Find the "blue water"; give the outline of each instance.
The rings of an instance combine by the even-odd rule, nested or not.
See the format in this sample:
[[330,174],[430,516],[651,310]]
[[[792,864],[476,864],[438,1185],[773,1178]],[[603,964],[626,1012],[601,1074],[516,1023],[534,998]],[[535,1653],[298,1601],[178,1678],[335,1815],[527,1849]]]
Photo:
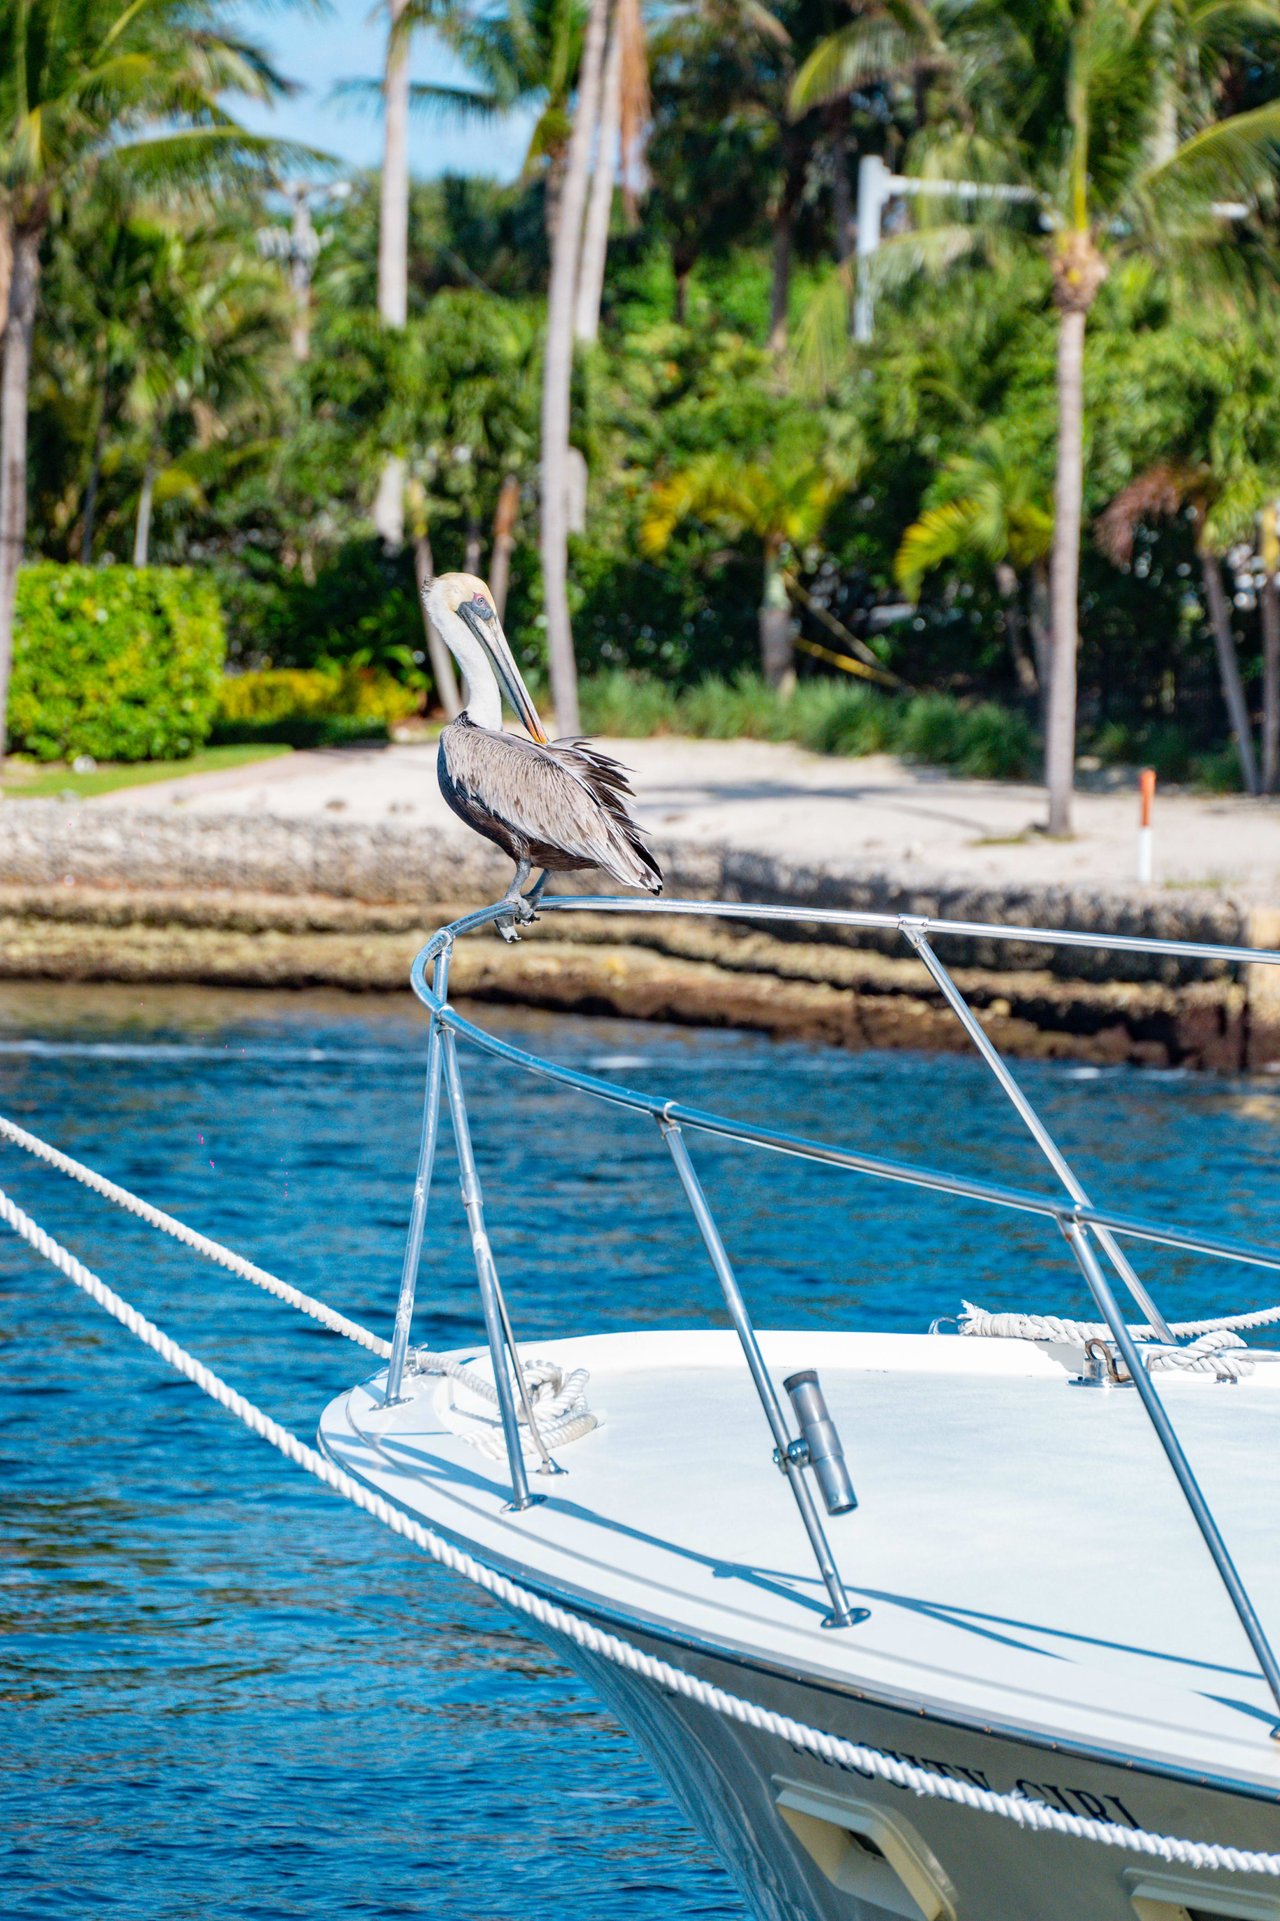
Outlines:
[[[0,1247],[4,1525],[0,1914],[13,1921],[117,1913],[131,1921],[238,1921],[411,1916],[446,1921],[671,1921],[672,1916],[743,1917],[739,1901],[627,1740],[589,1693],[495,1609],[313,1485],[173,1376],[45,1266],[7,1237]],[[409,1003],[201,992],[0,989],[0,1110],[370,1325],[389,1327],[415,1149],[423,1027]],[[521,1335],[721,1320],[670,1163],[651,1125],[464,1058],[495,1247]],[[919,1329],[960,1302],[1086,1309],[1067,1261],[1042,1227],[764,1154],[694,1142],[694,1153],[759,1323],[821,1329],[845,1325]],[[1049,1185],[1025,1139],[971,1058],[838,1053],[750,1036],[490,1012],[490,1025],[545,1052],[705,1105],[1013,1182]],[[1278,1086],[1056,1065],[1027,1068],[1023,1078],[1098,1198],[1251,1237],[1275,1238]],[[0,1182],[117,1288],[266,1408],[308,1437],[324,1402],[368,1370],[365,1356],[5,1147]],[[474,1340],[479,1322],[448,1148],[439,1166],[417,1335],[437,1346]],[[1265,1276],[1154,1254],[1141,1264],[1172,1316],[1265,1299]]]

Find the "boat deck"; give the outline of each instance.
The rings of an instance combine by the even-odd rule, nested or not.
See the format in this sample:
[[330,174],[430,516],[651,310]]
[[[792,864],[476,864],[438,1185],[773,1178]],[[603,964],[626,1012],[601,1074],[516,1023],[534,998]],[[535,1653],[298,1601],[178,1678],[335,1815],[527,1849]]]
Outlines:
[[[1078,1355],[1021,1341],[878,1334],[764,1333],[760,1342],[774,1378],[815,1365],[842,1437],[860,1508],[826,1523],[850,1599],[871,1614],[852,1628],[824,1630],[827,1600],[788,1486],[771,1461],[771,1442],[737,1342],[730,1332],[682,1331],[560,1338],[524,1347],[590,1371],[589,1401],[604,1425],[559,1453],[566,1477],[530,1476],[542,1503],[510,1513],[507,1471],[457,1431],[463,1393],[441,1377],[407,1376],[404,1402],[384,1409],[378,1378],[336,1399],[321,1420],[320,1442],[332,1460],[489,1564],[570,1605],[647,1631],[938,1715],[1280,1791],[1280,1752],[1270,1696],[1134,1390],[1071,1386]],[[1191,1375],[1160,1375],[1158,1385],[1264,1624],[1280,1633],[1280,1365],[1263,1365],[1238,1385]],[[456,1358],[486,1366],[478,1348]]]

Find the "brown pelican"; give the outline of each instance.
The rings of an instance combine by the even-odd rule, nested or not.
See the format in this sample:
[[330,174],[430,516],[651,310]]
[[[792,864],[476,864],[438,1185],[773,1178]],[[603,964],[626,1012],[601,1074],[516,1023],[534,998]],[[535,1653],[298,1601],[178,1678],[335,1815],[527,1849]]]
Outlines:
[[[508,644],[486,583],[470,574],[452,573],[439,576],[423,591],[428,618],[458,662],[466,683],[466,706],[458,719],[442,730],[437,773],[446,803],[464,822],[503,849],[516,863],[516,872],[501,904],[512,912],[498,927],[506,939],[516,938],[514,923],[536,919],[535,905],[549,873],[599,867],[619,883],[659,894],[663,879],[624,803],[633,796],[623,768],[582,740],[549,742]],[[502,731],[502,690],[532,739]],[[544,870],[527,897],[522,891],[534,866]]]

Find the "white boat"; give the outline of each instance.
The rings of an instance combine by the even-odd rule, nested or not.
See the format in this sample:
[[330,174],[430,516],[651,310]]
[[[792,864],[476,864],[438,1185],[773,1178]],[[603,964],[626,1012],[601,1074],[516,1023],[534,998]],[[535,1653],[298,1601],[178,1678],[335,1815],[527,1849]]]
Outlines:
[[[1239,1263],[1241,1274],[1280,1267],[1276,1254],[1095,1206],[934,953],[934,934],[1117,947],[1235,962],[1280,962],[1252,951],[850,913],[565,898],[544,911],[713,913],[896,929],[913,946],[1044,1154],[1053,1180],[1037,1193],[878,1159],[864,1148],[801,1140],[628,1089],[527,1054],[471,1024],[448,1001],[448,963],[455,939],[492,919],[492,909],[441,931],[417,959],[413,982],[430,1015],[424,1131],[390,1364],[331,1404],[320,1423],[320,1447],[332,1464],[443,1542],[593,1684],[648,1754],[762,1921],[1280,1921],[1280,1676],[1266,1628],[1280,1625],[1280,1360],[1221,1322],[1171,1330],[1134,1267],[1154,1247],[1193,1249]],[[968,1313],[962,1333],[756,1332],[689,1152],[707,1135],[758,1151],[807,1155],[857,1176],[923,1189],[1035,1216],[1066,1238],[1097,1307],[1097,1325]],[[580,1326],[542,1328],[518,1349],[490,1246],[467,1120],[458,1042],[646,1116],[662,1132],[723,1292],[733,1328],[597,1335]],[[454,1127],[486,1329],[482,1345],[444,1356],[414,1352],[410,1330],[443,1090]],[[549,1782],[560,1735],[547,1729]]]

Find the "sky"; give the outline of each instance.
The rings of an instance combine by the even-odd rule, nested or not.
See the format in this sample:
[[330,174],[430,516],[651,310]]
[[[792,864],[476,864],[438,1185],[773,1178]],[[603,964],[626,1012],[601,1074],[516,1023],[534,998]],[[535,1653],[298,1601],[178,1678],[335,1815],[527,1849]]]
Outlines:
[[[246,31],[268,48],[279,70],[302,90],[273,109],[245,100],[227,102],[231,111],[253,130],[296,140],[331,153],[353,168],[375,167],[381,158],[381,116],[362,101],[333,101],[332,89],[346,78],[379,77],[384,63],[386,11],[372,12],[371,0],[330,0],[320,17],[301,9],[264,8],[243,14]],[[519,173],[534,116],[526,111],[499,122],[467,127],[444,123],[418,112],[410,122],[410,165],[415,177],[430,178],[445,172],[480,174],[508,183]],[[434,36],[424,31],[413,39],[411,78],[459,84],[467,76]]]

